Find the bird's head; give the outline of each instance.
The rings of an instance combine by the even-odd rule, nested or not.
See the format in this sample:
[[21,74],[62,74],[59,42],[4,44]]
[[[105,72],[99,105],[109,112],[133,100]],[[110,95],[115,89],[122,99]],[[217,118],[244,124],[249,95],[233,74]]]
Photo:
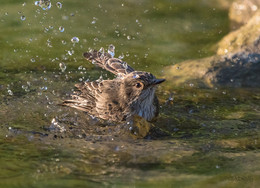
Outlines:
[[123,80],[124,80],[124,86],[125,96],[133,100],[137,98],[142,99],[149,97],[149,95],[153,95],[157,85],[165,81],[165,79],[158,79],[153,75],[151,73],[138,71],[134,71],[126,75]]

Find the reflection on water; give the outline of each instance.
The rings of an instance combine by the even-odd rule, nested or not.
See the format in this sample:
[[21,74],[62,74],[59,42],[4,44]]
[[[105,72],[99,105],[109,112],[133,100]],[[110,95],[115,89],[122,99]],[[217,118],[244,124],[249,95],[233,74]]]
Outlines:
[[[183,2],[153,1],[148,3],[139,1],[106,3],[102,1],[88,2],[83,1],[63,2],[44,11],[29,3],[23,5],[6,1],[0,9],[2,30],[0,32],[4,39],[0,44],[3,56],[0,62],[0,183],[0,187],[45,187],[49,186],[64,187],[80,186],[99,187],[103,186],[130,187],[254,187],[259,184],[259,118],[259,89],[235,89],[221,88],[205,89],[197,88],[191,83],[180,88],[174,88],[169,81],[157,89],[161,107],[161,114],[157,121],[151,124],[137,118],[134,124],[128,123],[117,124],[98,120],[84,113],[60,105],[73,91],[73,85],[79,81],[98,79],[101,73],[103,79],[112,78],[109,74],[96,68],[90,63],[83,61],[82,53],[90,48],[109,47],[110,52],[121,57],[133,67],[159,74],[163,67],[188,58],[193,59],[213,53],[208,47],[220,39],[227,26],[227,12],[204,2],[191,0]],[[27,18],[21,22],[21,16],[18,11]],[[64,32],[60,32],[62,27]]]

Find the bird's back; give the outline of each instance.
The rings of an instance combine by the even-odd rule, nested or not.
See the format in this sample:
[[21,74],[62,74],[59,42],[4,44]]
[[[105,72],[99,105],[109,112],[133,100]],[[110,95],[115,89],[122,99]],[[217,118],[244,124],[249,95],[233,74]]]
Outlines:
[[87,82],[75,85],[77,89],[72,95],[72,99],[64,101],[64,105],[68,106],[87,112],[92,115],[96,117],[108,120],[115,121],[125,121],[127,117],[131,110],[130,109],[125,102],[122,102],[122,97],[119,92],[121,84],[120,80],[104,80],[100,82]]

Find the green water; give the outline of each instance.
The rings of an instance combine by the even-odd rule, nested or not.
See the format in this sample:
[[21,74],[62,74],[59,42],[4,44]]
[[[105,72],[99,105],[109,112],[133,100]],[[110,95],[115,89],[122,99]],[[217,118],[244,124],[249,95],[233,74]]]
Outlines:
[[[219,5],[217,0],[208,2],[203,0],[181,0],[105,1],[82,1],[78,0],[62,1],[62,9],[57,8],[53,0],[51,10],[45,11],[34,5],[34,1],[1,0],[0,13],[0,178],[0,187],[251,187],[258,187],[260,178],[259,127],[260,123],[259,88],[249,89],[232,89],[224,88],[204,89],[187,86],[180,88],[174,88],[169,81],[157,89],[161,105],[161,114],[154,126],[156,127],[155,133],[143,138],[138,138],[122,125],[113,125],[99,122],[76,110],[60,106],[63,99],[67,99],[72,91],[74,84],[87,79],[97,79],[102,74],[104,78],[112,76],[83,60],[82,53],[91,48],[98,49],[113,44],[116,48],[116,56],[124,56],[124,60],[138,70],[150,71],[160,77],[164,67],[188,59],[195,59],[214,55],[215,45],[229,31],[228,12]],[[51,128],[53,117],[59,126],[65,128],[59,130]],[[75,36],[79,38],[79,43],[73,45],[70,39]],[[67,68],[63,73],[58,65],[63,61]],[[65,28],[64,32],[59,31],[60,26]],[[25,20],[21,21],[21,16],[26,16]]]

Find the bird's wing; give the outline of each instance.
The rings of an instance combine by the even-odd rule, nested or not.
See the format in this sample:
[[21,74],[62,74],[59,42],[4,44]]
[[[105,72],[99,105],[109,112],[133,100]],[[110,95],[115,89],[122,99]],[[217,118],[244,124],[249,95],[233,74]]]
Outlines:
[[63,106],[64,105],[75,108],[79,110],[87,112],[94,115],[95,113],[96,115],[96,93],[99,92],[100,92],[99,87],[99,83],[95,81],[93,82],[88,82],[77,84],[74,86],[78,89],[71,95],[72,99],[70,100],[66,100],[63,102]]
[[134,69],[121,60],[117,58],[112,58],[112,56],[111,55],[107,53],[103,53],[96,50],[94,50],[90,52],[85,52],[83,55],[86,59],[92,62],[93,62],[102,68],[105,69],[118,76],[123,76],[130,73],[134,71]]
[[106,120],[121,121],[125,119],[125,113],[120,105],[119,98],[116,94],[119,87],[118,83],[114,80],[104,80],[100,82],[93,81],[95,82],[87,82],[74,85],[79,89],[72,94],[72,99],[64,101],[63,104],[64,105],[75,108],[79,110],[87,112],[92,115]]

